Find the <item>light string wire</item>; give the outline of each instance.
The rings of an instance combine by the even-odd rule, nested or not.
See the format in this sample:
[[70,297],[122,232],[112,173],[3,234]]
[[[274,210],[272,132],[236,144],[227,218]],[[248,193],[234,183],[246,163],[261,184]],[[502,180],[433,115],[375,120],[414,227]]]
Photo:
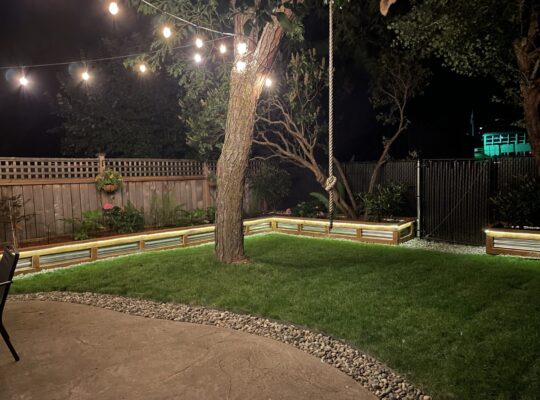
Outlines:
[[225,36],[229,36],[233,37],[238,35],[233,33],[225,32],[217,30],[196,24],[188,20],[182,18],[178,16],[163,10],[146,0],[141,0],[141,2],[161,13],[175,19],[180,21],[188,25],[195,27],[199,29],[204,30],[211,32],[220,34]]
[[[134,53],[123,55],[90,59],[80,59],[72,61],[39,64],[27,65],[0,66],[0,70],[15,69],[26,69],[35,68],[67,65],[75,63],[84,63],[89,64],[99,62],[116,60],[142,56],[146,56],[155,54],[161,51],[160,49],[154,51]],[[193,44],[187,44],[170,48],[171,51],[181,49],[187,48],[196,46]],[[220,37],[218,38],[212,39],[204,41],[204,43],[210,43],[222,40],[229,37]]]
[[[81,60],[67,61],[48,63],[24,65],[0,66],[0,70],[17,69],[26,69],[47,67],[68,65],[75,63],[92,63],[115,60],[120,59],[124,59],[146,55],[150,55],[158,53],[161,50],[155,50],[155,51],[135,53],[124,55]],[[214,39],[202,41],[204,43],[209,43],[237,36],[236,34],[217,30],[203,26],[197,24],[173,14],[163,10],[146,0],[141,0],[141,2],[154,9],[160,13],[168,16],[182,22],[182,23],[204,30],[222,35],[221,37]],[[174,50],[191,47],[194,45],[190,45],[178,46],[170,49]]]

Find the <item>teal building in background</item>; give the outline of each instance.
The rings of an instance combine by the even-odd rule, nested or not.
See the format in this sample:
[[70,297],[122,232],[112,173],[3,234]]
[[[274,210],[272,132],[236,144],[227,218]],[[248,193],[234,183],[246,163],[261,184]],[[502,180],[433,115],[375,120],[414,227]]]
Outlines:
[[484,158],[506,156],[523,156],[530,155],[531,151],[531,147],[525,131],[498,131],[496,132],[487,132],[482,134],[482,141],[483,147],[479,147],[475,148],[475,158]]

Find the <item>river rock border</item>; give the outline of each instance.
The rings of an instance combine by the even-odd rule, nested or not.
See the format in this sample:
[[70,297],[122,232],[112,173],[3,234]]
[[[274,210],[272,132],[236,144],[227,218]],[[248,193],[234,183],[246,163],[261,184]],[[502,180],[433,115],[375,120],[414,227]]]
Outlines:
[[15,295],[10,296],[10,300],[31,300],[67,302],[95,306],[115,311],[143,317],[170,320],[228,328],[270,338],[292,346],[319,358],[323,362],[333,366],[350,376],[379,398],[386,400],[430,400],[432,398],[410,384],[402,377],[382,363],[337,339],[296,326],[249,315],[237,314],[232,312],[172,303],[160,303],[152,301],[96,293],[48,292],[42,293]]

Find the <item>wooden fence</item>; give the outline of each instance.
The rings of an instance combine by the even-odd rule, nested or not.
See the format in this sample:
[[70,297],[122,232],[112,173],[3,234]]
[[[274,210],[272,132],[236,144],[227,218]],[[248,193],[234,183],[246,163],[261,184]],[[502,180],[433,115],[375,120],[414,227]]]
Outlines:
[[[24,241],[38,240],[71,234],[74,227],[66,220],[80,217],[85,211],[101,209],[104,203],[111,203],[118,206],[126,206],[129,202],[148,216],[153,195],[161,196],[168,194],[174,202],[189,211],[198,208],[205,208],[214,205],[214,189],[209,185],[208,177],[215,169],[215,164],[189,160],[133,159],[108,159],[101,156],[94,159],[79,159],[51,158],[47,159],[29,158],[0,158],[0,196],[4,198],[19,194],[22,198],[24,206],[23,212],[29,218],[20,224],[19,238]],[[116,193],[109,195],[97,191],[95,185],[95,177],[106,168],[113,168],[124,176],[124,184]],[[0,224],[0,243],[10,240],[9,226]],[[246,208],[255,208],[249,192],[245,200]]]

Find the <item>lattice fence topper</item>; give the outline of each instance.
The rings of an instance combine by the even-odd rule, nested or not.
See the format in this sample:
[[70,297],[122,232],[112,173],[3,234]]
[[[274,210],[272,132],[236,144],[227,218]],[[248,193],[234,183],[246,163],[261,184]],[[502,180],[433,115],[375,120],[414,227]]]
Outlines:
[[82,158],[78,159],[64,158],[0,158],[0,179],[11,180],[59,179],[76,178],[94,178],[99,172],[99,164],[97,158]]

